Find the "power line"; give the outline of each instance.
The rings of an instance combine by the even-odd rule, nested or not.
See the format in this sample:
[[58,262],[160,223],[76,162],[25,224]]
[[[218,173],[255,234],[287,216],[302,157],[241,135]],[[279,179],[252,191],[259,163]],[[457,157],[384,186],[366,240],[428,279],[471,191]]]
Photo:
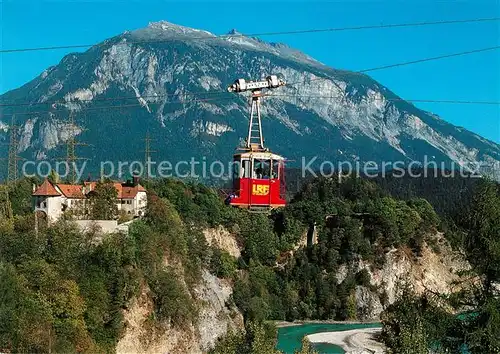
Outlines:
[[500,46],[491,47],[473,50],[456,53],[427,58],[421,59],[400,63],[382,66],[361,70],[357,72],[361,73],[365,73],[397,67],[432,61],[448,58],[466,55],[495,50],[500,49]]
[[[417,27],[437,25],[474,23],[485,22],[499,21],[500,17],[492,18],[469,19],[463,20],[454,20],[432,21],[408,23],[371,25],[344,27],[333,28],[313,29],[285,31],[242,34],[231,34],[215,36],[203,36],[182,38],[183,41],[203,40],[224,39],[247,37],[257,37],[281,35],[292,35],[317,33],[334,32],[351,31],[375,29],[400,28],[409,27]],[[72,49],[89,48],[100,43],[93,43],[91,44],[83,44],[39,47],[6,49],[1,49],[0,54],[7,53],[42,51],[65,49]],[[157,39],[153,40],[133,41],[127,42],[131,44],[139,44],[160,43],[169,42],[177,38],[170,38],[161,40]]]
[[[353,73],[364,73],[411,65],[419,63],[434,61],[454,57],[462,56],[500,49],[500,46],[493,46],[495,47],[490,47],[442,55],[433,57],[419,59],[405,62],[386,65],[355,71]],[[179,94],[175,93],[157,94],[140,96],[143,98],[154,98],[180,96],[189,97],[187,96],[216,95],[228,94],[227,91],[208,91],[203,92],[196,92]],[[37,105],[46,104],[54,105],[67,103],[69,102],[60,100],[58,101],[36,103],[30,103],[26,102],[20,103],[1,103],[0,107],[16,107]],[[86,99],[79,99],[73,102],[107,101],[137,99],[137,96],[126,96],[124,97],[115,97]],[[287,83],[288,87],[313,81],[324,80],[335,80],[331,77],[317,77],[310,79],[305,79],[301,81]],[[147,104],[155,104],[154,102],[150,102]],[[173,101],[170,103],[177,103]]]
[[[39,105],[48,105],[53,106],[59,104],[67,104],[68,102],[79,103],[102,101],[112,101],[137,99],[137,96],[119,96],[117,97],[91,98],[87,99],[77,99],[68,101],[62,100],[41,102],[37,102],[7,103],[0,103],[0,107],[17,107]],[[142,95],[141,94],[140,98],[152,98],[173,97],[177,97],[182,96],[186,97],[191,96],[199,96],[206,95],[223,94],[221,93],[230,94],[226,91],[200,91],[196,92],[174,93]]]
[[[391,68],[399,67],[411,65],[419,63],[434,61],[443,59],[448,58],[461,56],[473,54],[500,49],[500,46],[494,46],[490,47],[472,50],[455,53],[420,59],[399,63],[380,66],[375,67],[356,71],[353,73],[364,73],[376,71],[383,70]],[[315,78],[289,83],[287,83],[287,86],[294,86],[298,84],[301,84],[312,81],[325,80],[334,80],[330,77],[317,77]]]
[[[393,102],[403,101],[417,103],[456,104],[483,105],[500,105],[500,101],[487,101],[465,100],[415,99],[391,98],[382,97],[380,98],[374,97],[373,100],[383,100]],[[82,108],[78,111],[88,111],[112,109],[118,109],[138,107],[144,107],[144,104],[136,103],[137,104],[117,105],[104,106],[94,107]],[[285,97],[308,98],[328,98],[332,99],[339,98],[344,98],[344,96],[315,95],[285,94],[275,95],[273,94],[267,94],[266,97]],[[214,98],[185,101],[167,102],[167,104],[176,104],[181,103],[186,104],[190,103],[207,102],[234,99],[231,97],[214,97]],[[56,111],[38,111],[7,114],[0,115],[1,116],[24,115],[32,115],[49,113],[53,113]],[[148,105],[160,105],[163,103],[148,103]],[[60,108],[58,111],[62,111]]]
[[[500,46],[490,47],[437,56],[381,66],[356,71],[353,73],[364,73],[398,67],[411,65],[426,62],[467,55],[500,49]],[[218,95],[228,95],[227,91],[212,91],[208,92],[200,92],[188,93],[182,94],[186,97],[191,96],[195,97],[201,95],[214,95],[214,97],[204,99],[186,100],[181,100],[166,102],[166,104],[183,104],[199,102],[203,102],[220,99],[229,99],[234,96],[220,97],[215,97]],[[473,104],[499,104],[494,101],[477,101],[439,100],[424,100],[396,99],[398,100],[420,102],[448,103]],[[94,110],[118,108],[123,108],[145,106],[141,103],[135,104],[111,106],[94,107],[80,108],[80,110]],[[335,80],[331,77],[318,77],[290,83],[286,83],[288,87],[306,83],[313,81],[324,80]],[[107,98],[99,99],[94,99],[94,101],[100,100],[105,101],[137,98],[136,96],[130,97]],[[48,113],[56,111],[56,109],[53,110],[33,112],[15,113],[16,114],[30,115],[35,114]],[[18,103],[14,104],[2,104],[3,107],[12,107],[30,105],[26,103]],[[166,97],[175,95],[180,96],[174,93],[161,95],[148,95],[156,98],[161,97]],[[59,103],[69,103],[62,101],[56,101],[51,103],[53,106]],[[164,104],[157,102],[148,102],[147,105]],[[13,114],[3,114],[3,116],[14,115]],[[81,100],[72,102],[76,103]],[[142,96],[143,98],[149,96]]]
[[[383,100],[393,102],[404,101],[408,102],[423,103],[431,103],[454,104],[465,104],[488,105],[500,105],[500,101],[486,101],[464,100],[453,100],[419,99],[390,98],[383,97],[379,98],[374,96],[373,100]],[[333,99],[340,98],[344,98],[344,96],[314,95],[278,94],[280,95],[271,94],[266,95],[266,97],[286,97],[309,98],[329,98]]]
[[[216,100],[233,99],[233,96],[229,96],[227,97],[210,98],[204,99],[184,100],[172,101],[164,103],[162,102],[148,102],[147,106],[151,105],[174,104],[185,104],[203,102],[208,102]],[[106,109],[116,109],[136,107],[143,107],[146,105],[142,103],[133,103],[135,104],[115,105],[108,106],[88,107],[81,108],[77,111],[90,111]],[[33,111],[10,113],[4,114],[0,114],[0,116],[25,115],[32,115],[49,113],[53,113],[61,111],[65,111],[69,109],[55,109],[53,110]],[[70,101],[69,103],[76,103]]]

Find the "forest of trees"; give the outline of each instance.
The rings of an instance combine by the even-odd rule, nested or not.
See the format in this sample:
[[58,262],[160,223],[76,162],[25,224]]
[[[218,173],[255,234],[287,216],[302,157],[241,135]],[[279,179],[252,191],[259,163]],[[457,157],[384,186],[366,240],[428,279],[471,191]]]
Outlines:
[[[145,284],[149,287],[154,305],[153,326],[185,326],[195,321],[199,307],[190,291],[199,280],[203,268],[235,284],[231,302],[244,314],[246,332],[228,334],[217,346],[213,353],[270,353],[274,350],[276,330],[267,320],[330,319],[343,320],[357,318],[353,292],[358,285],[370,286],[369,272],[349,272],[342,282],[337,283],[337,271],[341,265],[362,259],[377,267],[383,266],[386,252],[395,247],[407,247],[417,258],[425,242],[430,242],[437,230],[443,230],[456,247],[466,251],[474,272],[482,277],[476,288],[446,299],[429,296],[419,299],[409,288],[402,292],[400,300],[387,308],[384,314],[384,340],[395,353],[424,353],[407,347],[417,332],[422,347],[456,348],[466,344],[472,353],[489,352],[497,348],[499,309],[495,284],[500,280],[499,199],[498,185],[492,182],[476,183],[469,197],[471,202],[458,213],[445,208],[436,214],[432,205],[417,192],[410,195],[397,195],[398,188],[357,178],[346,178],[340,183],[335,179],[316,179],[303,186],[286,208],[267,214],[255,214],[225,206],[218,192],[201,184],[170,179],[153,180],[146,185],[149,192],[147,216],[134,222],[128,234],[114,234],[103,237],[94,232],[81,232],[67,219],[34,232],[34,219],[31,210],[31,180],[24,180],[0,188],[0,283],[9,285],[0,287],[0,348],[18,352],[112,352],[123,331],[123,312]],[[223,250],[208,246],[202,232],[204,228],[222,225],[235,235],[243,248],[241,257],[236,259]],[[448,309],[468,306],[474,314],[459,323]],[[296,245],[312,229],[316,230],[318,243],[296,249]],[[183,280],[173,268],[163,266],[165,256],[178,259],[183,268]],[[415,322],[400,321],[401,316]],[[418,316],[403,316],[414,311]],[[95,210],[103,209],[98,202]]]

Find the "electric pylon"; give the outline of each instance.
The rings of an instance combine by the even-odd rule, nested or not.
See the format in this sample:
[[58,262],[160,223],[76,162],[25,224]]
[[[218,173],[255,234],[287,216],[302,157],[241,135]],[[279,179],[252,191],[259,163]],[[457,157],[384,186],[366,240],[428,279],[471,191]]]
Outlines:
[[144,140],[145,144],[145,151],[144,149],[145,157],[144,174],[144,178],[147,182],[148,181],[150,177],[151,154],[158,152],[155,150],[151,150],[151,142],[155,140],[150,138],[150,134],[149,131],[148,131]]
[[70,111],[68,118],[69,133],[69,137],[65,144],[67,148],[65,162],[66,160],[68,171],[68,176],[70,184],[75,184],[77,179],[76,172],[76,162],[80,160],[88,160],[87,158],[83,158],[77,157],[76,152],[76,146],[88,146],[88,144],[81,142],[77,141],[76,138],[77,133],[76,130],[76,126],[73,111]]
[[23,159],[18,155],[19,140],[18,142],[18,126],[15,125],[15,114],[12,117],[10,126],[8,128],[9,132],[8,155],[7,159],[3,158],[3,160],[7,160],[7,166],[8,164],[7,173],[7,182],[16,182],[19,176],[18,171],[18,161]]

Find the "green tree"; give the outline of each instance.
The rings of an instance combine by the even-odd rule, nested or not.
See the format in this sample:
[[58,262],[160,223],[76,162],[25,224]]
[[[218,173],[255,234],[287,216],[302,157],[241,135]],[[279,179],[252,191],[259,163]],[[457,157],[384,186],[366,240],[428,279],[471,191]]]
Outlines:
[[277,334],[277,330],[275,326],[271,323],[265,322],[251,321],[246,324],[247,337],[247,341],[249,344],[249,354],[280,354],[280,352],[275,349],[276,343]]
[[248,261],[252,259],[266,265],[271,265],[275,264],[278,253],[278,238],[274,232],[271,222],[266,215],[260,214],[250,214],[241,220],[240,225],[240,237],[244,240],[245,246],[243,254],[244,259]]
[[220,278],[230,278],[234,276],[237,269],[236,259],[227,252],[227,251],[219,249],[218,247],[212,247],[212,254],[210,262],[210,269],[213,274]]
[[52,348],[55,341],[55,332],[53,326],[53,317],[51,312],[50,305],[46,298],[39,296],[28,288],[28,283],[26,279],[18,273],[13,265],[4,263],[0,263],[0,305],[0,347],[16,352],[49,352]]
[[390,353],[401,354],[427,354],[431,348],[435,353],[460,353],[464,338],[461,321],[455,316],[442,307],[442,300],[431,295],[417,296],[411,287],[404,285],[399,290],[397,300],[392,304],[388,306],[381,316],[383,327],[381,338],[387,346]]
[[245,353],[246,348],[245,335],[243,332],[237,332],[229,331],[224,337],[219,339],[214,348],[209,351],[209,354],[234,354]]
[[196,308],[189,294],[184,287],[175,272],[172,269],[168,268],[157,274],[156,278],[149,282],[152,287],[153,297],[155,304],[155,313],[161,321],[171,321],[174,325],[183,326],[187,325],[193,321],[197,315]]
[[271,323],[248,321],[245,324],[245,332],[230,332],[223,338],[219,339],[214,348],[208,352],[211,354],[284,354],[276,349],[277,328]]
[[36,185],[40,182],[35,178],[23,178],[9,185],[9,195],[12,207],[13,214],[18,216],[22,216],[33,213],[32,201],[32,197],[31,197],[33,185]]
[[320,354],[315,350],[314,350],[312,345],[305,335],[304,338],[302,340],[302,346],[300,351],[296,351],[295,354]]
[[95,189],[89,194],[89,201],[90,205],[89,210],[90,218],[96,220],[113,220],[118,217],[117,196],[117,191],[112,182],[97,182]]
[[9,196],[9,189],[7,185],[0,185],[0,220],[4,219],[8,219],[9,220],[13,219],[13,212],[11,202]]
[[398,300],[387,308],[381,316],[383,327],[382,338],[392,354],[427,354],[429,350],[428,336],[422,318],[422,313],[423,309],[419,297],[418,299],[408,287],[404,289]]
[[408,205],[413,209],[417,211],[420,216],[422,220],[422,224],[421,226],[423,231],[427,232],[431,231],[437,227],[440,221],[439,217],[430,203],[426,200],[422,198],[415,198],[408,201]]
[[468,258],[476,271],[483,276],[483,284],[486,297],[489,298],[493,295],[493,283],[500,282],[500,187],[497,183],[488,181],[482,181],[476,188],[471,205],[465,218],[466,233],[464,243]]
[[0,233],[9,233],[13,231],[14,223],[13,213],[9,195],[8,187],[5,185],[0,185]]

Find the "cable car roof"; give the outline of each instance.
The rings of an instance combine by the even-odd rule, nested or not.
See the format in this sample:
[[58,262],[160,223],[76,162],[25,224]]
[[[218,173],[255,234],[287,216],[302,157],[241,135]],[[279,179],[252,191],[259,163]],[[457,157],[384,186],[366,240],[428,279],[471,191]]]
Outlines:
[[278,155],[271,152],[248,151],[250,152],[245,152],[234,154],[234,157],[246,158],[251,159],[251,158],[268,160],[272,159],[273,160],[285,160],[285,158],[279,155]]

